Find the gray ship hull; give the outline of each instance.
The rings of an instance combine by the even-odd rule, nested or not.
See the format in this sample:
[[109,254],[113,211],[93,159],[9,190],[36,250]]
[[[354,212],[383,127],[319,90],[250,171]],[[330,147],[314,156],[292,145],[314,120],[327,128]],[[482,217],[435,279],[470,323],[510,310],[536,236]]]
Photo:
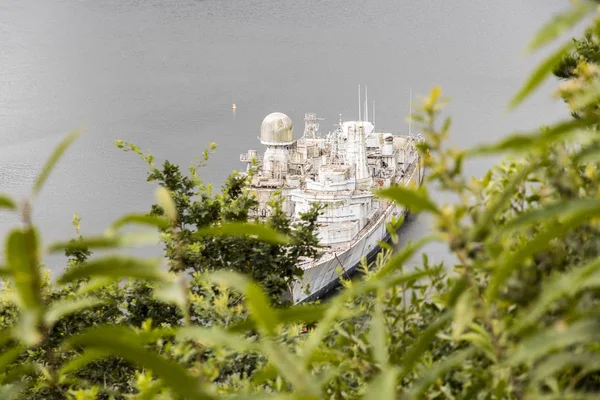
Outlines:
[[[364,255],[369,262],[373,259],[381,249],[379,245],[380,241],[387,242],[391,238],[386,226],[395,217],[406,216],[407,209],[394,203],[387,207],[380,217],[369,226],[364,233],[360,236],[344,251],[332,254],[328,253],[324,255],[322,259],[317,261],[314,266],[305,269],[304,274],[301,281],[296,282],[292,290],[293,302],[297,303],[313,301],[321,298],[340,285],[340,278],[338,268],[341,269],[341,273],[344,278],[350,277],[355,273]],[[414,183],[420,185],[423,180],[422,169],[415,166],[409,178],[403,182],[407,185]]]

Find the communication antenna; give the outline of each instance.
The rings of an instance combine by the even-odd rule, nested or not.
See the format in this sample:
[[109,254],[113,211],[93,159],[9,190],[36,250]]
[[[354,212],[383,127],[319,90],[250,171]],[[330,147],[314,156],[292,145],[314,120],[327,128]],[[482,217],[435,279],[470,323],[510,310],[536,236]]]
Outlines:
[[360,83],[358,86],[358,112],[358,121],[362,120],[361,119],[361,94]]
[[373,122],[372,122],[375,127],[375,101],[373,101]]
[[409,97],[410,95],[409,104],[409,135],[412,135],[411,131],[412,119],[411,114],[412,116],[412,88],[410,88],[409,91]]
[[368,88],[365,84],[365,121],[369,122],[368,109]]

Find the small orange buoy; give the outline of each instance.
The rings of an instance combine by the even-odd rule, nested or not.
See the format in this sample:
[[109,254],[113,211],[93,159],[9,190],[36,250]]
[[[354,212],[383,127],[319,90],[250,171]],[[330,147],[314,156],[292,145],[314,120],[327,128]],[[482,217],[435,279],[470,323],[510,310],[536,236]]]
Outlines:
[[236,105],[234,102],[232,108],[234,110],[236,110]]

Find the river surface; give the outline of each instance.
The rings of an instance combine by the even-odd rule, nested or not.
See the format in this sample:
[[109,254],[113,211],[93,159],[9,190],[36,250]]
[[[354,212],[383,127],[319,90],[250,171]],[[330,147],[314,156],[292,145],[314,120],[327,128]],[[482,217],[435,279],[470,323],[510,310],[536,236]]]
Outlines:
[[[464,147],[496,140],[516,129],[530,129],[566,115],[560,102],[549,101],[551,85],[517,111],[508,114],[505,106],[541,56],[525,57],[521,51],[534,32],[555,13],[570,6],[567,0],[532,0],[480,1],[470,0],[309,0],[287,1],[260,0],[0,0],[0,190],[21,197],[27,195],[39,169],[57,143],[73,128],[85,126],[84,134],[61,161],[34,205],[34,216],[46,241],[68,238],[75,233],[70,222],[75,211],[81,215],[83,234],[101,233],[111,221],[124,213],[147,210],[153,201],[154,185],[146,182],[146,167],[135,155],[114,148],[114,139],[126,139],[155,154],[159,163],[166,159],[186,166],[214,140],[219,148],[201,173],[204,180],[218,187],[233,169],[243,169],[238,156],[250,148],[262,150],[257,138],[261,121],[270,112],[281,111],[293,118],[296,138],[302,134],[304,112],[314,112],[322,118],[321,131],[332,130],[340,112],[347,120],[358,117],[357,84],[368,85],[369,101],[375,101],[377,128],[405,134],[410,89],[415,99],[439,84],[452,100],[447,110],[454,120],[450,143]],[[402,230],[402,241],[418,238],[431,229],[429,218],[420,215]],[[433,245],[426,249],[432,261],[449,261],[445,247]],[[4,235],[19,220],[0,212],[0,235]],[[481,160],[467,164],[472,175],[481,176],[491,161]],[[50,270],[60,270],[65,262],[60,256],[45,259]]]

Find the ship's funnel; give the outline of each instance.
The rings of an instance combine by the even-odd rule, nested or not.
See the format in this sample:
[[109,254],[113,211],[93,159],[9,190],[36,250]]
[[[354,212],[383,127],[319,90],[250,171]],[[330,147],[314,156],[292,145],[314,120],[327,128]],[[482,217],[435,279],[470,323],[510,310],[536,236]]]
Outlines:
[[343,127],[347,130],[347,159],[349,163],[355,166],[355,177],[357,181],[368,179],[370,175],[368,170],[366,152],[365,131],[365,127],[363,123],[347,124]]
[[356,179],[361,180],[368,179],[370,175],[369,174],[366,153],[366,148],[365,133],[364,126],[360,126],[358,129],[358,144],[356,163]]

